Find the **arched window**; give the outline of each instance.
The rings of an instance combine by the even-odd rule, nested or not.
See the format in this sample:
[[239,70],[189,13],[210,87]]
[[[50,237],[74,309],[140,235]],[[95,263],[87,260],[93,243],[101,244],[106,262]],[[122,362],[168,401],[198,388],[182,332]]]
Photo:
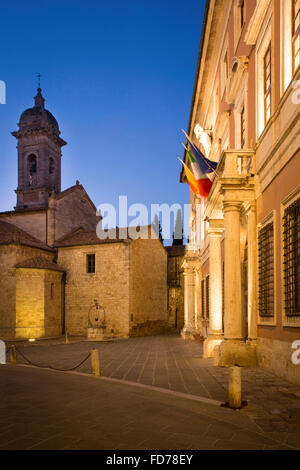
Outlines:
[[37,171],[37,159],[36,155],[32,154],[31,153],[28,157],[28,167],[29,179],[29,183],[31,186],[34,182],[34,179],[36,175]]

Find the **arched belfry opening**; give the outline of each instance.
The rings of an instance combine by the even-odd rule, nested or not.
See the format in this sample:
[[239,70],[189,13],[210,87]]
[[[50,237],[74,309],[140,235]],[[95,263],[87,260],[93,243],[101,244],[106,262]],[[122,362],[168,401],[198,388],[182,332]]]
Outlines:
[[34,106],[24,111],[20,118],[18,131],[11,133],[18,141],[18,186],[16,190],[17,196],[17,204],[16,209],[22,209],[38,207],[41,208],[48,206],[49,192],[54,191],[58,194],[61,190],[61,147],[67,144],[60,136],[60,132],[58,124],[52,113],[45,108],[45,100],[42,94],[42,90],[38,87],[37,94],[34,99]]
[[51,189],[55,189],[56,170],[55,165],[55,161],[51,156],[49,159],[49,181],[50,187]]
[[37,158],[35,154],[30,154],[28,157],[27,162],[28,160],[28,178],[29,186],[31,186],[31,187],[35,185],[37,181],[36,182],[37,166]]

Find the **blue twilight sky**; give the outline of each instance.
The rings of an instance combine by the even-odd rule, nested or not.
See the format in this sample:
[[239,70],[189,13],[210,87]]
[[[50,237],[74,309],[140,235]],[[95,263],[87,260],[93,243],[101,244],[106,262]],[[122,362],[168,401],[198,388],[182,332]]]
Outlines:
[[17,161],[16,142],[9,132],[17,129],[17,123],[22,110],[32,106],[37,84],[37,74],[41,72],[41,85],[47,108],[54,114],[60,126],[61,136],[69,144],[63,148],[62,171],[62,189],[72,186],[78,178],[96,205],[103,203],[117,204],[119,195],[128,195],[128,203],[179,203],[183,205],[188,202],[188,186],[179,182],[180,165],[175,155],[182,155],[181,128],[187,128],[198,54],[205,0],[151,0],[82,1],[74,0],[17,1],[1,2],[0,54],[0,79],[7,83],[7,105],[0,105],[0,211],[13,209],[16,200],[14,190],[17,185]]

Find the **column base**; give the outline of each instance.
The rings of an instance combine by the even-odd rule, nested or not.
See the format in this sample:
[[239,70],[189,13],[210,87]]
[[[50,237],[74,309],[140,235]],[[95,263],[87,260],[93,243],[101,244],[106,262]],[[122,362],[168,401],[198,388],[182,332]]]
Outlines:
[[180,334],[183,339],[188,340],[186,339],[194,340],[195,338],[194,339],[195,330],[192,330],[194,329],[188,327],[184,327],[181,331],[181,333]]
[[223,336],[215,335],[209,335],[205,340],[203,344],[203,357],[206,358],[211,358],[215,356],[214,349],[217,346],[221,344],[223,340]]
[[256,345],[252,343],[247,343],[243,341],[235,340],[224,340],[216,350],[219,357],[215,360],[219,365],[225,367],[230,367],[236,365],[244,367],[257,367],[257,362]]

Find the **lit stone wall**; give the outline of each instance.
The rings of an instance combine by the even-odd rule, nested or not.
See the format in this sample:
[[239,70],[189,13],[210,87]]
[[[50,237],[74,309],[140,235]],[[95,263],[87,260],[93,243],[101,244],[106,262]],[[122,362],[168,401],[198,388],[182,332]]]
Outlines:
[[63,322],[63,315],[62,306],[63,301],[62,297],[63,293],[62,288],[62,273],[60,272],[49,270],[44,270],[44,296],[45,320],[44,324],[46,337],[57,336],[62,334]]
[[[292,355],[296,350],[292,348],[292,342],[276,340],[277,339],[269,339],[261,337],[258,338],[257,349],[258,363],[260,367],[267,369],[279,376],[287,380],[300,386],[300,365],[293,364],[292,359]],[[297,357],[300,357],[299,353]]]
[[15,319],[15,270],[13,267],[16,263],[16,248],[11,245],[0,245],[0,288],[1,292],[0,313],[0,338],[5,339],[10,337],[14,337]]
[[[41,256],[50,261],[53,259],[53,253],[38,249],[20,245],[10,244],[12,245],[0,245],[0,288],[3,295],[1,295],[0,310],[0,338],[7,339],[15,337],[16,333],[16,314],[17,310],[16,306],[17,277],[15,265],[35,256]],[[36,286],[34,283],[29,286],[29,293],[32,297],[41,295],[44,290],[43,286],[38,283]],[[21,316],[21,311],[19,308],[19,319],[22,325],[29,324],[26,318]],[[26,313],[27,309],[23,311]],[[26,286],[26,291],[28,290]]]
[[[59,248],[58,263],[67,271],[65,291],[65,302],[66,328],[69,333],[75,335],[87,335],[89,313],[97,301],[100,306],[104,308],[106,316],[106,334],[124,337],[129,335],[129,246],[124,243],[112,243],[95,245]],[[86,255],[95,253],[95,274],[87,274],[86,263]]]
[[167,255],[165,250],[159,240],[151,239],[146,240],[140,239],[131,242],[130,259],[130,336],[154,334],[165,332],[168,328],[167,295]]

